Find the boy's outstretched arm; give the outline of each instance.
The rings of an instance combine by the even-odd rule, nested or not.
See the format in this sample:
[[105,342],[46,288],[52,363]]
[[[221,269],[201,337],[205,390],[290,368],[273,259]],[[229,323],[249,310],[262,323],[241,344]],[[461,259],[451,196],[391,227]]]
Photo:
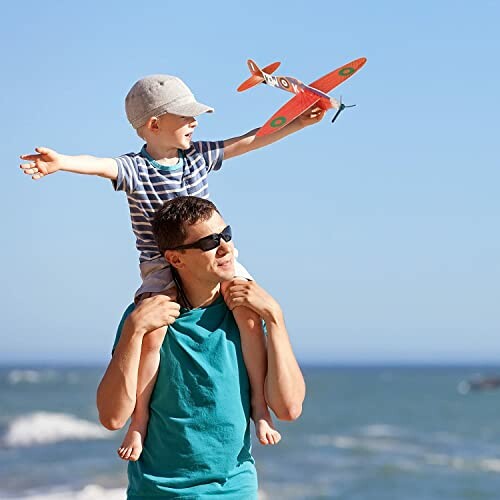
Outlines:
[[32,179],[37,180],[47,175],[60,171],[64,171],[89,175],[95,175],[113,180],[117,180],[118,168],[115,160],[111,158],[100,158],[86,155],[78,156],[73,156],[63,155],[55,151],[45,147],[35,147],[36,154],[21,155],[21,159],[30,162],[19,165],[26,175],[31,175]]
[[274,133],[260,137],[256,137],[256,134],[259,129],[255,129],[242,136],[232,138],[224,141],[224,158],[227,159],[244,154],[248,152],[271,144],[309,125],[317,123],[323,118],[325,111],[317,106],[313,106],[305,111],[298,117],[289,124]]

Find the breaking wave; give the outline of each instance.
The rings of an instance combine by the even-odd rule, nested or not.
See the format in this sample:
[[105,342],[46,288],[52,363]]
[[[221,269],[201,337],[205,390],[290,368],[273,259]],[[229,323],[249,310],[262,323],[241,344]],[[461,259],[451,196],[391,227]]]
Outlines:
[[57,379],[59,374],[54,370],[48,370],[16,369],[10,371],[7,375],[7,379],[10,385],[14,385],[22,383],[36,384],[40,383],[53,381]]
[[[80,490],[59,489],[43,492],[34,492],[23,496],[9,497],[1,497],[7,500],[66,500],[70,499],[75,500],[100,500],[104,499],[109,500],[124,500],[126,496],[126,492],[125,488],[104,488],[100,486],[91,484],[86,486]],[[259,490],[259,500],[268,500],[268,496],[261,490]]]
[[49,444],[70,440],[107,439],[111,437],[112,433],[106,430],[96,423],[75,417],[75,416],[62,413],[35,412],[30,414],[17,417],[7,425],[6,429],[0,441],[4,447],[26,447]]
[[80,490],[56,489],[45,492],[27,494],[23,496],[9,497],[2,497],[11,500],[66,500],[70,499],[75,500],[101,500],[104,498],[107,500],[124,500],[125,496],[126,496],[125,489],[115,488],[105,488],[95,485],[88,485]]

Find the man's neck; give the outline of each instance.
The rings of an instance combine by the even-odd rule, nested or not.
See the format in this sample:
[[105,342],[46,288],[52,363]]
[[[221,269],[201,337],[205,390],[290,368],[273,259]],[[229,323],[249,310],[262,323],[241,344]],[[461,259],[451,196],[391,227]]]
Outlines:
[[198,308],[208,306],[218,298],[220,294],[220,282],[210,284],[201,282],[192,276],[180,275],[181,285],[186,296],[192,308]]
[[178,162],[179,158],[178,149],[170,147],[163,147],[160,145],[152,143],[148,143],[146,147],[147,153],[156,161],[161,164],[168,166],[174,165]]

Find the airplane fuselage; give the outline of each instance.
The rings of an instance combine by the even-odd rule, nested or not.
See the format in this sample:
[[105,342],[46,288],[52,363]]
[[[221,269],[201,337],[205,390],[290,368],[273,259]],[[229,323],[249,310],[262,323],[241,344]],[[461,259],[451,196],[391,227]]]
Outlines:
[[262,83],[296,94],[303,92],[311,92],[317,95],[321,99],[317,104],[324,109],[328,109],[337,107],[337,101],[331,99],[328,95],[313,87],[307,85],[295,78],[286,76],[272,75],[262,72],[262,76],[265,80]]

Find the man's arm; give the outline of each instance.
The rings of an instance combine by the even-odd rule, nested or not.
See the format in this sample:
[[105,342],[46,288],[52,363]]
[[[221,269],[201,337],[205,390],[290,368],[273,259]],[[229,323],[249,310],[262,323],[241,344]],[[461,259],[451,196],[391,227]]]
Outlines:
[[123,427],[134,410],[136,401],[137,383],[140,358],[143,337],[153,331],[172,324],[179,315],[180,306],[166,296],[160,295],[142,300],[135,310],[128,316],[125,322],[111,360],[97,390],[97,407],[101,424],[109,430],[116,430]]
[[60,171],[64,171],[82,174],[95,175],[113,180],[117,180],[118,171],[118,167],[115,160],[111,158],[100,158],[86,155],[74,156],[62,155],[53,150],[43,147],[38,147],[34,149],[38,154],[22,155],[20,158],[29,162],[19,165],[26,175],[32,175],[32,179],[37,180],[47,175]]
[[259,129],[255,129],[242,136],[232,138],[224,141],[224,158],[227,159],[244,154],[250,151],[264,147],[278,141],[291,134],[307,126],[318,122],[323,118],[325,111],[318,107],[314,106],[303,113],[289,124],[274,133],[259,137],[256,137],[256,134]]
[[291,345],[280,306],[272,297],[253,281],[233,280],[226,289],[224,295],[225,302],[231,310],[239,306],[244,306],[251,309],[264,319],[267,329],[267,354],[268,360],[265,390],[267,403],[280,420],[294,420],[300,416],[305,395],[305,383]]

